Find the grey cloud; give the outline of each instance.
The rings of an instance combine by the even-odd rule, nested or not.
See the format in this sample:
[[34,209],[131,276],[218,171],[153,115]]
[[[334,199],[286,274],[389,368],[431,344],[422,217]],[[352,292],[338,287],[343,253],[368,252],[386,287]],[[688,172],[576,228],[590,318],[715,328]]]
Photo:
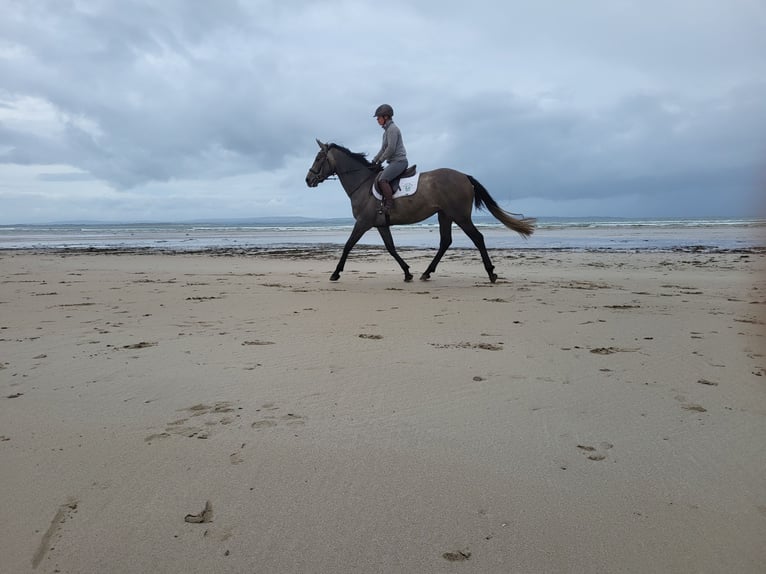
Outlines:
[[[35,7],[45,15],[38,21],[28,12],[16,24],[27,30],[9,35],[30,48],[31,60],[1,62],[0,72],[10,80],[7,88],[10,93],[31,94],[45,99],[67,114],[84,116],[96,124],[102,135],[97,141],[69,124],[59,147],[67,150],[64,159],[124,188],[150,180],[200,176],[206,170],[199,162],[211,148],[224,148],[236,155],[249,156],[252,168],[278,166],[284,153],[300,137],[261,94],[257,69],[226,69],[225,61],[205,57],[206,42],[214,42],[218,33],[241,31],[243,13],[237,3],[194,4],[179,2],[155,8],[150,4],[127,4],[132,10],[116,8],[110,12],[82,13],[75,4],[55,3]],[[8,139],[15,140],[17,150],[11,160],[49,162],[42,147],[19,134]]]
[[[569,6],[556,2],[391,2],[394,23],[381,33],[377,5],[351,2],[193,2],[170,0],[166,2],[10,2],[0,23],[0,35],[14,54],[3,57],[0,43],[0,114],[13,114],[19,98],[37,98],[54,106],[59,127],[47,134],[25,128],[25,121],[0,123],[0,163],[63,164],[79,168],[119,190],[175,180],[206,180],[283,169],[293,157],[306,155],[306,168],[315,151],[314,137],[340,143],[359,151],[375,152],[381,133],[370,117],[374,107],[385,101],[394,104],[412,160],[425,168],[449,166],[474,174],[501,199],[533,197],[557,200],[639,194],[683,199],[696,192],[753,194],[753,174],[764,168],[766,123],[766,74],[757,55],[766,51],[766,36],[757,32],[766,15],[752,2],[732,11],[728,3],[600,2],[589,0]],[[305,172],[294,175],[298,187]]]
[[753,185],[752,176],[765,156],[766,113],[760,103],[766,96],[766,84],[730,93],[727,97],[702,101],[691,101],[666,94],[655,95],[641,94],[626,98],[607,109],[589,112],[567,107],[551,109],[504,94],[491,94],[459,103],[452,115],[461,118],[450,127],[451,146],[448,153],[462,169],[486,174],[488,181],[512,187],[511,196],[534,196],[561,199],[569,197],[607,197],[616,193],[669,194],[686,189],[706,190],[716,186],[742,190]]
[[87,173],[42,173],[37,175],[37,179],[42,181],[61,182],[66,182],[89,181],[94,180],[93,176]]

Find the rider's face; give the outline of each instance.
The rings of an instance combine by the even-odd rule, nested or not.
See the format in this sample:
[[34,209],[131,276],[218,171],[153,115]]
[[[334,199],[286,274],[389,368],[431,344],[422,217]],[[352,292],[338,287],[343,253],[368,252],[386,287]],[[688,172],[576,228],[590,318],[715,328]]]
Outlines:
[[382,126],[384,125],[386,121],[386,117],[384,116],[377,116],[377,118],[376,118],[379,125]]

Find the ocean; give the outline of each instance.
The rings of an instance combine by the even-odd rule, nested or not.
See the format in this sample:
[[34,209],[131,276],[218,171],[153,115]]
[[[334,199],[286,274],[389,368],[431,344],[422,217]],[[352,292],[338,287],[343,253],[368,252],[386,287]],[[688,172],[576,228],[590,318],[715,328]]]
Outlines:
[[[294,249],[342,247],[353,226],[353,219],[316,220],[292,218],[176,223],[75,223],[40,225],[0,225],[0,250],[145,250],[165,252],[244,251],[255,249]],[[623,218],[540,218],[534,235],[525,240],[490,217],[477,216],[473,219],[484,236],[489,249],[598,251],[603,250],[634,251],[766,251],[766,219],[694,218],[627,219]],[[393,235],[398,248],[437,248],[439,243],[438,222],[433,218],[420,224],[393,227]],[[473,248],[473,243],[454,225],[452,248]],[[361,239],[359,246],[383,246],[378,234],[373,228]]]

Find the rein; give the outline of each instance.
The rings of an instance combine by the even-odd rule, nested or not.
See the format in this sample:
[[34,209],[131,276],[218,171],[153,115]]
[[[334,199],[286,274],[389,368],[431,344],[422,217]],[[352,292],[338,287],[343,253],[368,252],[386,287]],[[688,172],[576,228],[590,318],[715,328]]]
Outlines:
[[[370,171],[370,175],[364,179],[351,191],[349,195],[353,195],[372,178],[374,178],[377,172],[371,170],[370,167],[365,166],[340,172],[333,170],[323,181],[330,179],[336,179],[331,177],[334,172],[338,180],[342,176],[362,171]],[[309,169],[310,172],[317,176],[321,176],[321,171],[314,171],[313,169]],[[329,157],[325,156],[325,162],[329,162]]]

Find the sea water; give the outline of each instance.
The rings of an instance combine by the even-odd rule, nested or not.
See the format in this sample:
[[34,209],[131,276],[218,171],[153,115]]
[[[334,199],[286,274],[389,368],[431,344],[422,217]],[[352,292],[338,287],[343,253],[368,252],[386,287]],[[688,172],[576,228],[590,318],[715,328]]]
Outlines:
[[[281,219],[276,220],[227,221],[176,223],[76,223],[41,225],[0,225],[0,249],[69,250],[121,250],[192,251],[302,248],[343,246],[354,224],[352,219],[315,220],[305,219]],[[536,233],[526,240],[491,218],[480,216],[473,219],[484,236],[488,248],[521,249],[656,251],[690,250],[699,251],[759,250],[766,248],[766,219],[696,218],[650,219],[600,218],[539,218]],[[436,248],[439,244],[439,226],[434,217],[420,224],[392,227],[395,244],[402,248]],[[457,226],[453,225],[453,248],[470,248],[474,245]],[[372,229],[359,242],[359,246],[382,246],[382,241],[376,230]]]

